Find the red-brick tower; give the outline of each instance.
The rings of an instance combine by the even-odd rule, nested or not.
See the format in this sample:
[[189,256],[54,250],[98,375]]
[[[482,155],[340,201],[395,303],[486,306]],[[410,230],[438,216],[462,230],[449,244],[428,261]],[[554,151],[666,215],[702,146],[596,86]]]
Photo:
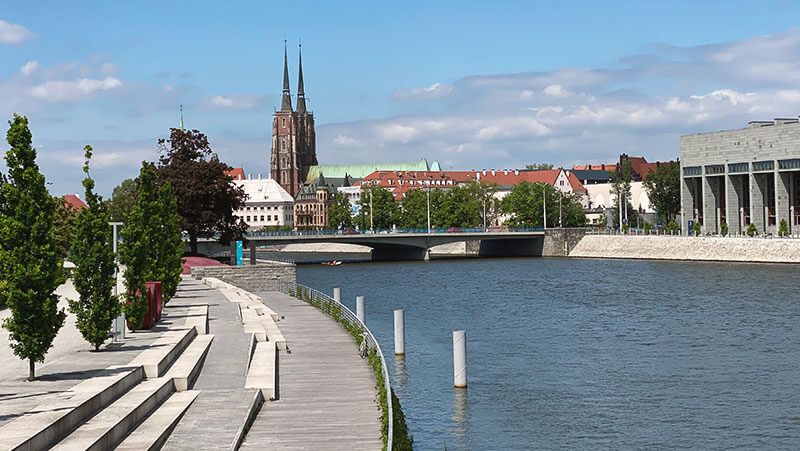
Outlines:
[[270,165],[271,178],[277,181],[292,197],[296,196],[305,179],[309,167],[318,164],[315,149],[315,133],[313,113],[309,112],[306,108],[302,68],[302,57],[300,53],[297,101],[297,110],[293,111],[290,93],[287,50],[285,45],[284,66],[284,75],[281,108],[274,113],[272,133],[272,143]]

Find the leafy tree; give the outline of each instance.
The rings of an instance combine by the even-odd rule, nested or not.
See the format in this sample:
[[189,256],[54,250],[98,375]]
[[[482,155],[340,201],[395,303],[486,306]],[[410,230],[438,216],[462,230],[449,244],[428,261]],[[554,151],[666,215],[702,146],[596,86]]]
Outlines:
[[542,170],[552,170],[554,166],[553,165],[553,164],[544,163],[541,163],[537,164],[527,164],[526,167],[527,170],[535,170],[533,171]]
[[729,231],[729,227],[726,222],[727,221],[722,221],[720,225],[720,233],[723,237],[728,235]]
[[373,229],[387,229],[392,227],[396,223],[399,216],[399,206],[391,191],[386,188],[372,185],[362,186],[362,196],[358,202],[359,208],[359,214],[356,218],[355,222],[358,227],[363,230],[370,228],[370,204],[372,203],[373,212],[372,217]]
[[674,162],[662,164],[654,171],[650,172],[643,183],[647,192],[650,201],[655,207],[659,213],[659,220],[664,224],[674,219],[680,210],[680,173],[678,164]]
[[86,177],[83,181],[87,206],[78,216],[77,235],[74,246],[73,261],[76,265],[73,280],[79,299],[69,301],[70,311],[75,314],[77,327],[86,341],[93,345],[95,351],[99,350],[100,345],[106,340],[114,319],[120,314],[121,306],[117,296],[112,295],[112,290],[115,284],[115,265],[112,239],[112,230],[109,224],[108,203],[93,191],[95,185],[94,181],[89,175],[89,162],[93,149],[87,145],[85,149],[86,162],[83,168]]
[[165,304],[175,295],[181,279],[183,247],[183,238],[179,224],[180,220],[177,209],[177,201],[170,182],[165,182],[158,190],[158,196],[154,210],[155,220],[150,223],[150,233],[155,237],[154,248],[155,253],[153,267],[149,279],[162,282],[162,297]]
[[561,222],[564,227],[579,227],[585,225],[585,215],[578,195],[574,193],[562,193],[558,191],[551,185],[543,183],[532,183],[524,181],[514,187],[510,193],[503,198],[500,209],[506,214],[511,215],[510,219],[506,221],[507,225],[514,227],[544,227],[543,217],[544,203],[546,203],[547,217],[547,227],[557,227],[559,223],[559,205],[561,209]]
[[176,194],[181,229],[189,235],[191,254],[197,254],[197,237],[211,237],[219,233],[219,241],[224,244],[241,237],[248,227],[244,221],[234,215],[234,211],[243,205],[247,197],[242,188],[232,183],[232,178],[225,173],[232,168],[221,161],[212,153],[207,137],[197,130],[184,130],[172,128],[169,139],[159,139],[159,146],[162,153],[157,170],[159,183],[170,182]]
[[[630,202],[627,202],[625,208],[627,211],[623,210],[623,220],[627,217],[628,221],[628,225],[636,223],[640,215],[638,210],[634,208]],[[619,216],[619,208],[615,207],[611,213],[613,223],[614,227],[618,229],[620,227]],[[625,225],[623,221],[623,227]]]
[[644,225],[644,234],[649,235],[653,227],[649,222],[645,222]]
[[613,220],[615,227],[619,228],[621,223],[619,216],[620,208],[620,202],[624,199],[625,208],[623,211],[623,219],[627,218],[630,223],[637,219],[629,215],[633,209],[628,200],[631,195],[631,183],[633,176],[632,166],[629,159],[623,159],[617,167],[616,171],[608,171],[614,191],[617,195],[614,204],[614,215]]
[[789,234],[787,221],[785,219],[781,219],[779,226],[778,235],[781,237],[789,236],[787,235]]
[[53,222],[54,232],[54,236],[56,243],[56,250],[63,260],[68,254],[76,238],[77,232],[78,212],[64,201],[64,197],[53,197],[52,200],[54,204],[54,217]]
[[111,202],[108,209],[112,221],[121,222],[125,222],[128,215],[136,203],[137,197],[137,183],[136,179],[125,179],[118,186],[113,189]]
[[426,189],[416,188],[407,191],[401,202],[401,207],[399,215],[398,223],[402,228],[417,229],[423,229],[427,230],[428,224],[428,203],[430,199],[431,228],[444,227],[445,221],[443,207],[447,196],[443,190],[437,188],[429,191]]
[[680,234],[680,229],[678,225],[675,221],[671,221],[667,224],[666,228],[666,232],[670,235]]
[[346,194],[337,192],[334,196],[334,202],[328,209],[329,226],[334,229],[352,229],[353,227],[352,207],[349,198]]
[[11,147],[4,157],[9,170],[8,183],[3,184],[0,190],[0,278],[3,282],[3,294],[13,314],[2,323],[8,329],[13,353],[29,362],[29,380],[35,380],[35,362],[42,362],[66,316],[63,310],[58,308],[58,297],[55,293],[56,288],[64,282],[63,258],[56,249],[53,233],[53,221],[55,206],[45,187],[45,177],[39,172],[27,118],[15,114],[7,134],[7,141]]
[[137,203],[129,213],[127,220],[120,231],[122,242],[119,248],[120,262],[125,265],[124,280],[126,291],[124,295],[126,302],[124,310],[133,330],[141,328],[144,315],[148,308],[146,300],[146,283],[154,272],[156,239],[150,227],[157,217],[157,208],[154,190],[154,184],[156,175],[150,163],[143,162],[139,177],[139,184],[137,196]]
[[754,223],[750,223],[746,229],[746,234],[751,237],[755,237],[758,233],[758,230]]

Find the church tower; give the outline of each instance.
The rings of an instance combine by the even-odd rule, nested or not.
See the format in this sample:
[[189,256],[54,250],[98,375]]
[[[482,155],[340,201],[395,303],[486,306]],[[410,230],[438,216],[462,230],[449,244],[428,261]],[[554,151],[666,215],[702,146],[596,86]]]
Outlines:
[[309,167],[318,164],[315,149],[315,130],[313,113],[307,112],[302,69],[302,56],[300,52],[297,103],[297,108],[293,111],[289,83],[288,60],[287,48],[285,44],[283,87],[281,108],[274,113],[272,132],[272,143],[270,165],[271,178],[277,181],[292,197],[296,196],[303,184]]

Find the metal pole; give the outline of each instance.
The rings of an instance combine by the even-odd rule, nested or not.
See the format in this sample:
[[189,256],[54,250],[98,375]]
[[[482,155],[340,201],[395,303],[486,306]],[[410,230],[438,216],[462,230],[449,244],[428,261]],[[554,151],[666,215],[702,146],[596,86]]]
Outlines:
[[430,209],[430,185],[426,191],[427,199],[427,233],[431,233]]
[[484,193],[483,200],[483,223],[484,233],[486,230],[486,198]]
[[547,228],[546,209],[546,205],[545,186],[543,183],[543,228],[545,229]]
[[337,303],[341,304],[341,288],[337,287],[335,288],[334,289],[334,299]]
[[559,228],[562,228],[562,193],[559,189]]
[[356,299],[357,318],[365,325],[366,324],[365,317],[365,303],[364,296],[357,296]]
[[374,230],[373,219],[373,194],[372,189],[373,191],[373,185],[371,185],[370,188],[370,231]]
[[[114,296],[118,296],[118,276],[119,272],[118,267],[118,226],[122,226],[123,222],[111,222],[112,230],[112,247],[114,255],[114,279],[115,281],[112,292]],[[125,328],[126,324],[124,311],[114,320],[113,329],[114,340],[120,340],[125,338]]]
[[454,375],[454,386],[458,388],[467,388],[467,372],[466,349],[466,334],[465,330],[455,330],[453,333],[453,353]]
[[395,355],[405,355],[404,322],[404,309],[394,310],[394,343]]

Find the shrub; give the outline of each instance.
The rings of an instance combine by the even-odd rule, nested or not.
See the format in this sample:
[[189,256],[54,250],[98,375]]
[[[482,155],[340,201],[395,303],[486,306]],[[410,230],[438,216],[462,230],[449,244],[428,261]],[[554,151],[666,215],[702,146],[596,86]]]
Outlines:
[[670,221],[667,225],[666,230],[667,233],[671,235],[678,234],[679,232],[679,228],[678,224],[674,221]]
[[722,221],[720,225],[720,234],[723,236],[727,236],[729,231],[729,228],[726,222],[727,221]]
[[646,235],[651,233],[652,227],[652,226],[649,222],[645,222],[644,225],[644,232]]
[[757,227],[752,223],[750,223],[747,228],[746,230],[746,234],[751,237],[757,236],[758,232]]
[[701,233],[701,226],[699,222],[696,222],[693,227],[693,231],[695,236],[699,236]]
[[779,227],[778,234],[780,237],[784,237],[788,235],[789,234],[787,221],[785,219],[781,219]]

